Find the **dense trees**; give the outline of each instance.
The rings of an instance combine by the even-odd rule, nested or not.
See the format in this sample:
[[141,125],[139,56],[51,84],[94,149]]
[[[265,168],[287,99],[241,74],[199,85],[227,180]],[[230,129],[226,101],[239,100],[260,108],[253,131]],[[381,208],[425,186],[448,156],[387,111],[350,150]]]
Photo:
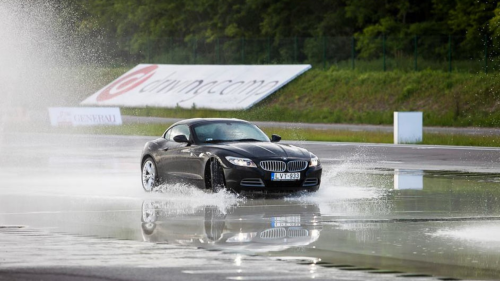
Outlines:
[[[291,0],[147,0],[90,0],[84,1],[73,0],[74,7],[79,10],[78,31],[83,34],[94,34],[98,31],[110,38],[132,42],[131,52],[144,49],[146,44],[158,43],[161,38],[170,37],[181,38],[186,41],[195,38],[209,43],[217,38],[270,38],[274,41],[284,38],[301,37],[312,37],[355,36],[362,37],[397,36],[403,37],[420,36],[459,36],[463,37],[458,44],[470,52],[478,52],[483,50],[486,41],[495,43],[500,33],[500,2],[487,0]],[[364,44],[361,39],[358,46],[362,52]],[[365,48],[369,50],[369,44],[365,41]]]
[[377,33],[400,34],[455,34],[466,35],[470,38],[497,30],[498,26],[489,27],[498,22],[491,19],[499,16],[494,9],[500,9],[496,1],[476,0],[314,0],[307,1],[299,0],[165,0],[161,1],[149,0],[121,0],[117,1],[89,0],[74,6],[86,11],[87,16],[81,24],[88,26],[89,21],[95,23],[118,36],[184,37],[199,36],[206,38],[217,36],[255,37],[264,36],[280,37],[303,36],[330,36],[359,34],[372,35]]

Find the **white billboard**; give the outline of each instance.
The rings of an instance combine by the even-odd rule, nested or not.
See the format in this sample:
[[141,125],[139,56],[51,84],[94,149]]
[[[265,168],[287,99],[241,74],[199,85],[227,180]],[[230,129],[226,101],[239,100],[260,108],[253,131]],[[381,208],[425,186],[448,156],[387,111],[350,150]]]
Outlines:
[[52,126],[82,126],[105,125],[121,125],[122,123],[120,109],[116,107],[112,108],[100,107],[53,107],[48,109],[49,111],[50,121]]
[[105,87],[83,101],[82,105],[116,106],[131,107],[161,107],[172,108],[176,107],[187,108],[203,108],[225,110],[237,110],[248,109],[280,88],[299,75],[311,68],[311,65],[170,65],[140,64],[135,67]]

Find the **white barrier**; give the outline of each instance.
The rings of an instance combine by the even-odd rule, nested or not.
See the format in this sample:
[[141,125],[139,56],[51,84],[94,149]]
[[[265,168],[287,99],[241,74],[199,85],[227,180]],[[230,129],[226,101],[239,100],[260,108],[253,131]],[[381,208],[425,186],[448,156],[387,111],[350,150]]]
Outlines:
[[423,171],[409,170],[403,170],[395,169],[394,180],[394,190],[423,190]]
[[96,93],[84,100],[81,104],[86,105],[136,107],[162,107],[173,108],[177,107],[186,108],[203,108],[225,110],[237,110],[248,109],[274,92],[304,72],[312,67],[308,65],[162,65],[140,64],[129,71]]
[[109,107],[54,107],[48,109],[51,123],[52,126],[82,126],[105,125],[121,125],[122,123],[120,109],[116,107],[111,108]]
[[422,141],[423,137],[423,117],[422,112],[394,112],[394,144],[409,143],[417,143]]

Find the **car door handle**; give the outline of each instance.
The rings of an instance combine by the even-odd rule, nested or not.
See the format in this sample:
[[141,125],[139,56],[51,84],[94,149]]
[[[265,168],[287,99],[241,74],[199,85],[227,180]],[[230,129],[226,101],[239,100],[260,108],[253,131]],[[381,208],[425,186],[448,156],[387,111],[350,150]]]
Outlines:
[[161,150],[166,151],[170,148],[166,147],[168,148],[164,148]]

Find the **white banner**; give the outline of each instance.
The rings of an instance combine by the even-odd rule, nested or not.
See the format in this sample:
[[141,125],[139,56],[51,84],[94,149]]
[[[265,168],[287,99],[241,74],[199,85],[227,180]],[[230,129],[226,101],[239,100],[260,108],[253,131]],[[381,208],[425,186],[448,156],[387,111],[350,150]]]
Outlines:
[[86,105],[120,106],[129,107],[161,107],[172,108],[176,107],[189,108],[202,108],[226,110],[235,110],[248,109],[274,92],[304,72],[312,67],[308,65],[164,65],[140,64],[135,67],[96,93],[84,100],[81,104]]
[[122,123],[120,109],[116,107],[111,108],[101,107],[54,107],[48,109],[51,123],[52,126],[81,126],[104,125],[121,125]]

